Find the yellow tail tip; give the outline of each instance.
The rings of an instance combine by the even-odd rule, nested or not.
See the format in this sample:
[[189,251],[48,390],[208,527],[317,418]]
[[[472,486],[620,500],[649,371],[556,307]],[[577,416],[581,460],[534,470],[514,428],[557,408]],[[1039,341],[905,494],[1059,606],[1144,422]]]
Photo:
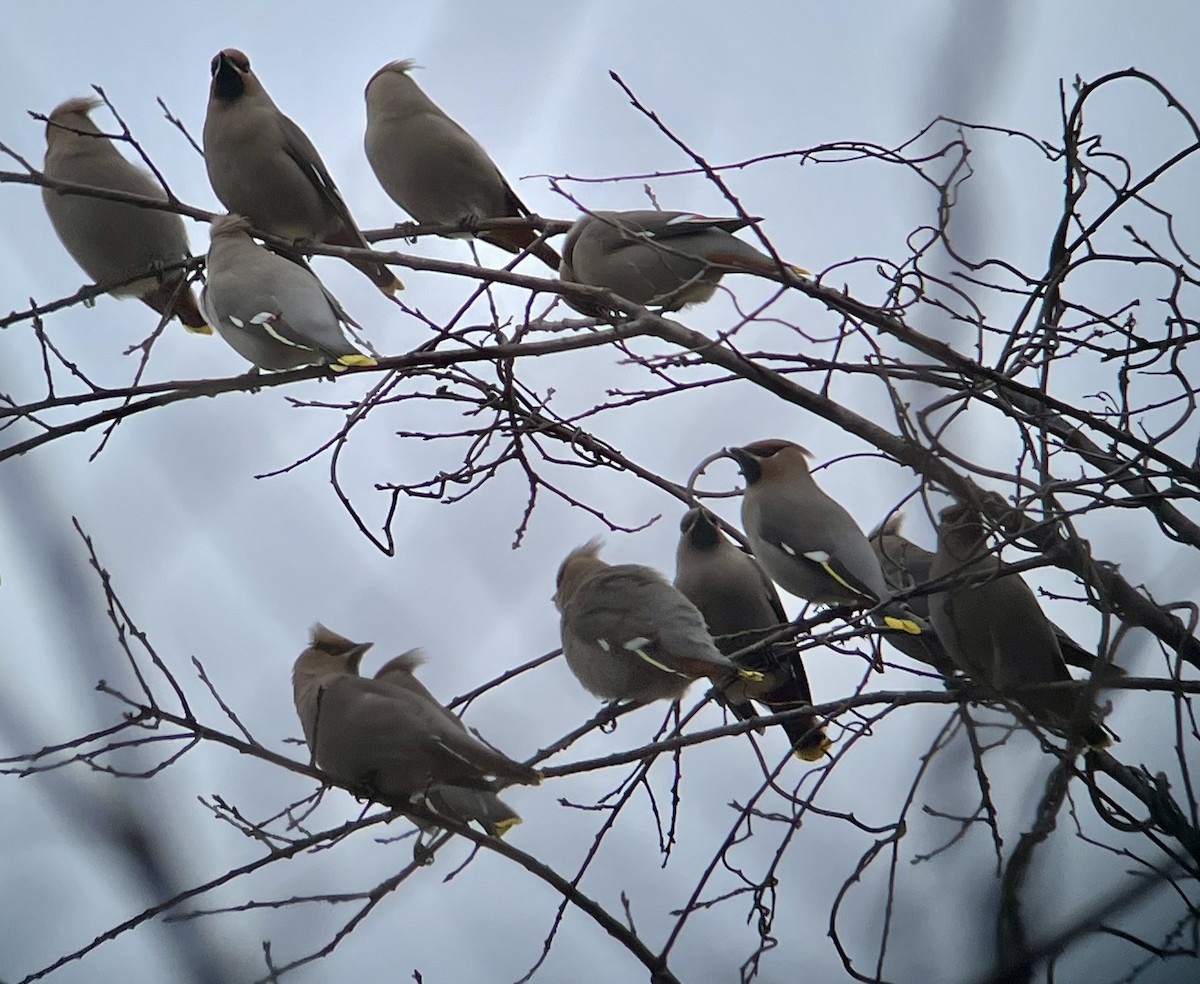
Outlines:
[[522,818],[518,815],[495,822],[493,825],[494,831],[494,836],[498,838],[503,838],[508,831],[513,827],[522,823]]
[[762,682],[764,679],[764,675],[762,672],[745,669],[739,669],[737,674],[739,678],[753,682]]
[[890,616],[884,616],[884,624],[890,628],[901,630],[909,634],[916,635],[920,635],[922,630],[918,624],[912,620]]
[[794,275],[807,279],[814,279],[814,275],[808,270],[799,266],[791,264],[785,264],[786,268]]
[[382,291],[389,297],[393,296],[397,292],[405,289],[403,282],[393,276],[391,283],[381,288]]
[[369,367],[377,365],[377,361],[371,356],[358,353],[353,354],[343,355],[338,357],[337,364],[344,367]]
[[807,762],[814,762],[820,760],[826,753],[831,746],[831,742],[824,732],[819,732],[819,740],[816,745],[808,746],[794,749],[794,753],[797,758]]
[[205,324],[198,326],[191,326],[184,324],[183,327],[188,333],[200,335],[213,335],[213,330],[209,325]]

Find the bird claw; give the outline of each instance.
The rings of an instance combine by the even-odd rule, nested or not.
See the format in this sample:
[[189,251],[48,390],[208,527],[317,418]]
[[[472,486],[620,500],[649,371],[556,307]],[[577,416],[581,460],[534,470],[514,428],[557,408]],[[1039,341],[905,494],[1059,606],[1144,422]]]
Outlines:
[[412,221],[396,223],[393,228],[395,232],[408,243],[411,245],[417,243],[419,238],[417,234],[420,224]]

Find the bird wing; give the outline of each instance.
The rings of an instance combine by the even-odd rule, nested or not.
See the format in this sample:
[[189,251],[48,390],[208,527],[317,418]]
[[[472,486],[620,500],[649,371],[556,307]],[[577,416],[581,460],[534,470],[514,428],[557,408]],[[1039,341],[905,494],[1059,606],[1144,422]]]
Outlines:
[[232,303],[225,301],[220,306],[221,321],[225,326],[250,334],[261,333],[288,347],[323,355],[335,360],[345,353],[336,351],[316,338],[300,324],[290,319],[284,305],[276,293],[268,292],[255,293],[252,304],[234,299]]
[[507,759],[470,735],[460,723],[448,721],[443,707],[408,690],[383,681],[350,677],[354,687],[353,716],[347,723],[371,747],[370,758],[373,772],[383,773],[394,763],[407,760],[427,760],[432,776],[474,786],[486,786],[485,774],[501,772],[508,775]]
[[655,616],[649,593],[662,582],[631,565],[619,565],[595,574],[583,585],[571,602],[573,631],[586,642],[608,651],[623,651],[636,656],[662,671],[682,675],[661,652],[660,625]]
[[314,144],[297,124],[280,112],[277,117],[279,122],[283,150],[296,164],[325,201],[329,204],[348,231],[358,239],[363,247],[369,246],[358,232],[356,223]]
[[1042,611],[1032,590],[1017,574],[1002,575],[978,589],[985,592],[985,599],[991,614],[988,622],[993,642],[993,685],[1002,690],[1017,686],[1068,680],[1072,679],[1063,660],[1053,627]]
[[817,545],[810,545],[807,549],[794,545],[789,534],[780,526],[774,524],[765,516],[760,524],[760,537],[780,549],[800,563],[806,565],[832,579],[850,593],[858,595],[871,604],[878,602],[879,598],[862,579],[855,574],[833,550],[833,544],[827,541]]
[[688,213],[677,213],[664,221],[645,223],[645,231],[649,237],[661,240],[689,236],[716,230],[732,234],[759,219],[735,217],[729,218],[717,218]]

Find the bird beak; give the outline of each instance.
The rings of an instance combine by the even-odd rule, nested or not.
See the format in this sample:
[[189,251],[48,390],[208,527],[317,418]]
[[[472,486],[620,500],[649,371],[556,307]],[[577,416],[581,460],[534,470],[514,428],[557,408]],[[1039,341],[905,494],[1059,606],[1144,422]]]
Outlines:
[[742,447],[728,447],[724,449],[725,455],[731,458],[737,463],[742,474],[748,484],[754,484],[761,476],[761,466],[757,457]]
[[746,468],[755,463],[754,457],[742,447],[727,447],[722,450],[726,456],[734,460],[739,466],[744,473]]

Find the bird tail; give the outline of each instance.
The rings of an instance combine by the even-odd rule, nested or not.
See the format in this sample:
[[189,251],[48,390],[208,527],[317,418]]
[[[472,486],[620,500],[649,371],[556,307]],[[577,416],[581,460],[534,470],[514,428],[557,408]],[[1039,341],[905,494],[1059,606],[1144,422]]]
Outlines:
[[[405,287],[386,265],[380,262],[367,260],[350,260],[351,264],[370,279],[381,291],[390,297]],[[326,236],[324,241],[328,244],[368,249],[372,248],[356,229],[350,230],[343,226],[334,233]]]
[[336,361],[329,366],[335,372],[339,372],[349,367],[371,367],[377,365],[377,361],[371,356],[360,353],[354,353],[350,354],[338,355]]
[[518,253],[526,249],[557,273],[561,262],[559,254],[547,243],[539,240],[539,232],[530,228],[511,228],[485,231],[479,234],[479,239],[512,253]]
[[783,728],[788,735],[796,756],[807,763],[817,761],[825,755],[831,743],[817,717],[813,715],[799,717],[782,723]]
[[425,792],[424,804],[433,812],[465,824],[477,824],[489,836],[501,838],[514,826],[522,822],[522,818],[492,791],[472,789],[458,786],[435,784]]
[[[712,263],[763,276],[779,281],[779,265],[771,258],[762,254],[754,255],[744,255],[732,253],[713,253],[706,257]],[[812,279],[813,275],[808,269],[783,261],[783,268],[793,275],[805,279]]]
[[932,629],[927,620],[916,614],[904,602],[894,601],[889,601],[880,608],[878,621],[887,627],[896,630],[915,636],[927,633],[932,634]]
[[1097,751],[1103,750],[1112,744],[1112,740],[1106,731],[1096,721],[1088,721],[1083,730],[1081,736],[1090,749]]
[[164,279],[140,297],[144,302],[161,315],[171,315],[178,318],[186,330],[192,333],[211,336],[212,330],[200,310],[195,296],[190,286],[182,284],[183,274],[179,273]]
[[899,630],[911,635],[918,635],[922,634],[922,629],[919,623],[914,619],[907,617],[903,617],[892,614],[884,614],[883,621],[886,626],[890,628]]

